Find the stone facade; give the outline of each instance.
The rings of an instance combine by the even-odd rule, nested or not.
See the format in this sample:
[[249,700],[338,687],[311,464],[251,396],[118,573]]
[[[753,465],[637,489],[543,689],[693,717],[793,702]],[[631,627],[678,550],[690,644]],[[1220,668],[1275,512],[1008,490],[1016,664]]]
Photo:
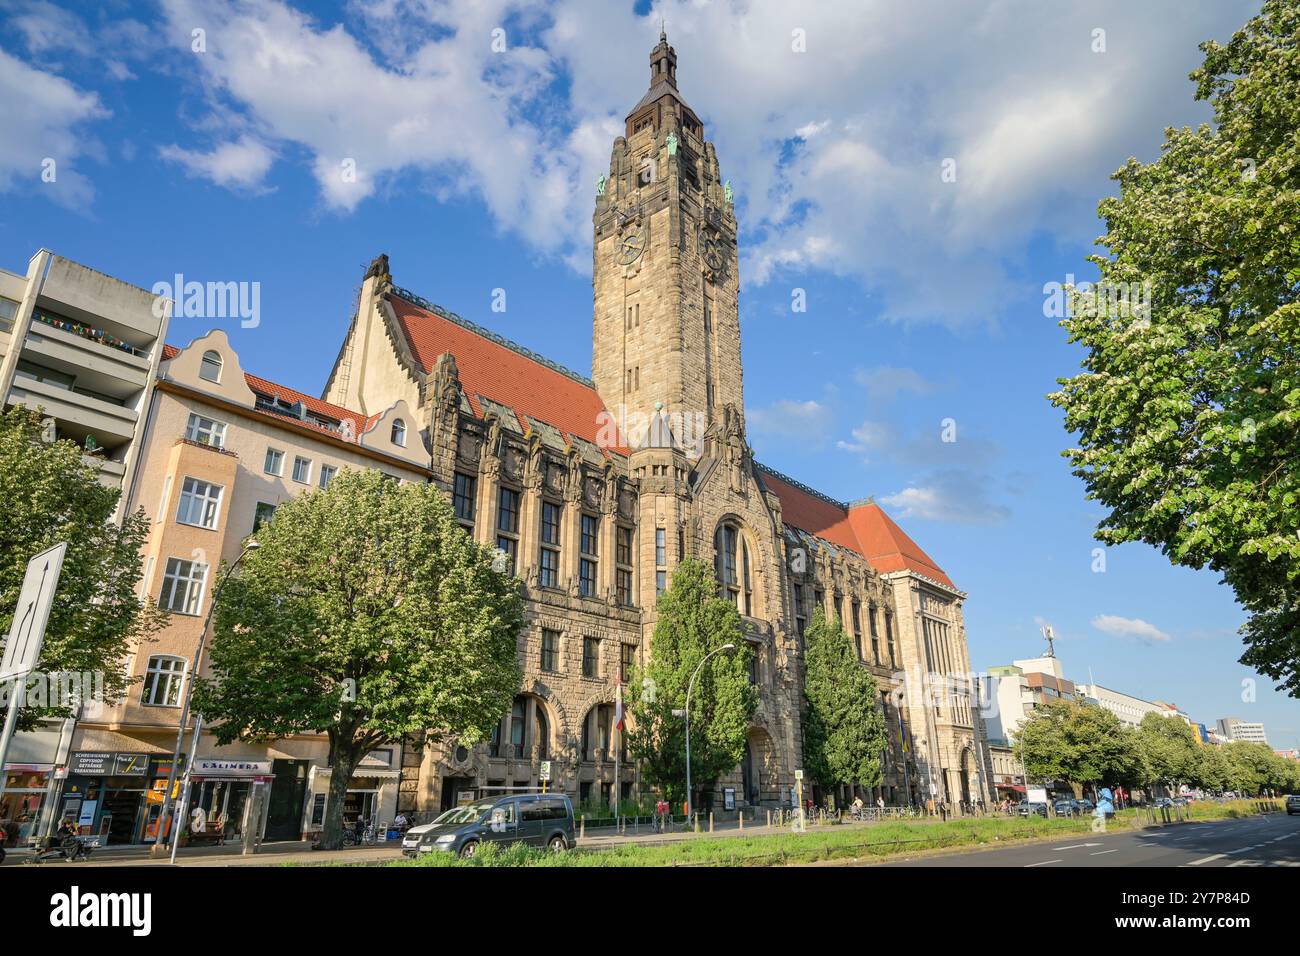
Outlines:
[[[415,410],[429,450],[433,479],[453,500],[464,527],[481,543],[502,549],[518,575],[527,610],[518,653],[524,676],[519,696],[491,742],[468,748],[454,740],[412,741],[405,758],[401,808],[422,817],[452,805],[464,789],[537,787],[542,760],[551,762],[550,788],[570,793],[576,802],[609,801],[615,784],[611,705],[626,662],[645,660],[656,623],[656,595],[684,556],[714,561],[722,592],[740,608],[760,699],[743,762],[716,787],[735,790],[736,806],[788,806],[802,755],[802,632],[815,603],[841,617],[879,683],[890,739],[880,797],[893,804],[943,797],[952,802],[982,794],[978,738],[968,690],[955,691],[935,709],[923,703],[922,675],[942,667],[970,673],[961,608],[965,595],[945,580],[910,569],[924,554],[876,508],[845,505],[758,465],[746,440],[740,350],[736,224],[731,196],[701,122],[676,90],[676,55],[663,37],[651,55],[651,85],[613,146],[609,171],[598,183],[593,219],[593,379],[568,371],[395,285],[386,256],[376,259],[363,281],[359,305],[324,394],[327,400],[371,415],[401,398]],[[619,761],[621,795],[646,800],[635,768]],[[867,530],[887,543],[875,553],[859,539]]]

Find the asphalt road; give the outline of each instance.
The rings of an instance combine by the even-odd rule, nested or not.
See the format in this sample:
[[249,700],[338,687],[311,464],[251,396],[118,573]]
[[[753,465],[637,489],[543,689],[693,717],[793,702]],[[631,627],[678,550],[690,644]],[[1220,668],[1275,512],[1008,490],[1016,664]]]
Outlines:
[[1244,819],[1174,824],[1135,831],[1078,835],[1057,841],[993,850],[983,850],[880,863],[885,866],[998,867],[1160,867],[1181,866],[1202,868],[1235,866],[1300,867],[1300,816],[1278,813]]

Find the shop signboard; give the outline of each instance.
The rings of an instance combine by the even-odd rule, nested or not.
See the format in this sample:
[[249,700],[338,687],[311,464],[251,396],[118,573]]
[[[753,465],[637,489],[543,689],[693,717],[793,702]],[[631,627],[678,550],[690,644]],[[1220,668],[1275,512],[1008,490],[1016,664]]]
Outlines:
[[70,754],[69,769],[70,774],[85,776],[106,776],[111,775],[115,756],[112,752],[97,752],[75,751]]
[[223,777],[238,777],[242,778],[271,777],[273,770],[271,761],[248,760],[235,758],[196,758],[193,769],[193,776],[202,778]]
[[150,755],[146,753],[115,753],[112,774],[116,776],[134,776],[143,777],[147,775],[149,764]]

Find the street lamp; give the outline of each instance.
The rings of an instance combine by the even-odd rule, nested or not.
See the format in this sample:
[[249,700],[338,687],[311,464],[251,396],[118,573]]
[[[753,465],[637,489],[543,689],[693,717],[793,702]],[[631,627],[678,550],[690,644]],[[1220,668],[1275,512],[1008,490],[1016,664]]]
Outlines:
[[730,652],[736,650],[736,644],[728,643],[706,654],[700,661],[688,682],[688,691],[686,697],[684,713],[686,732],[686,807],[687,825],[689,826],[693,808],[692,802],[690,751],[690,729],[689,704],[694,682],[700,671],[709,658],[721,652]]
[[188,720],[194,683],[197,676],[206,639],[220,594],[231,573],[251,551],[259,547],[257,540],[249,540],[240,554],[227,568],[216,588],[197,644],[185,683],[185,689],[175,746],[158,824],[158,833],[151,854],[161,856],[164,828],[167,830],[168,843],[174,843],[177,836],[174,826],[168,828],[168,818],[172,810],[172,795],[186,727]]

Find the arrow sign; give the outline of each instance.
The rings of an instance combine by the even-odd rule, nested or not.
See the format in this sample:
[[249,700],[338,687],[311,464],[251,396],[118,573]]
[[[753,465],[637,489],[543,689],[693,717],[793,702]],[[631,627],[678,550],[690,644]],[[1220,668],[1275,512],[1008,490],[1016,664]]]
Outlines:
[[67,548],[66,541],[38,554],[29,561],[0,666],[0,683],[34,671],[38,662],[57,585]]

